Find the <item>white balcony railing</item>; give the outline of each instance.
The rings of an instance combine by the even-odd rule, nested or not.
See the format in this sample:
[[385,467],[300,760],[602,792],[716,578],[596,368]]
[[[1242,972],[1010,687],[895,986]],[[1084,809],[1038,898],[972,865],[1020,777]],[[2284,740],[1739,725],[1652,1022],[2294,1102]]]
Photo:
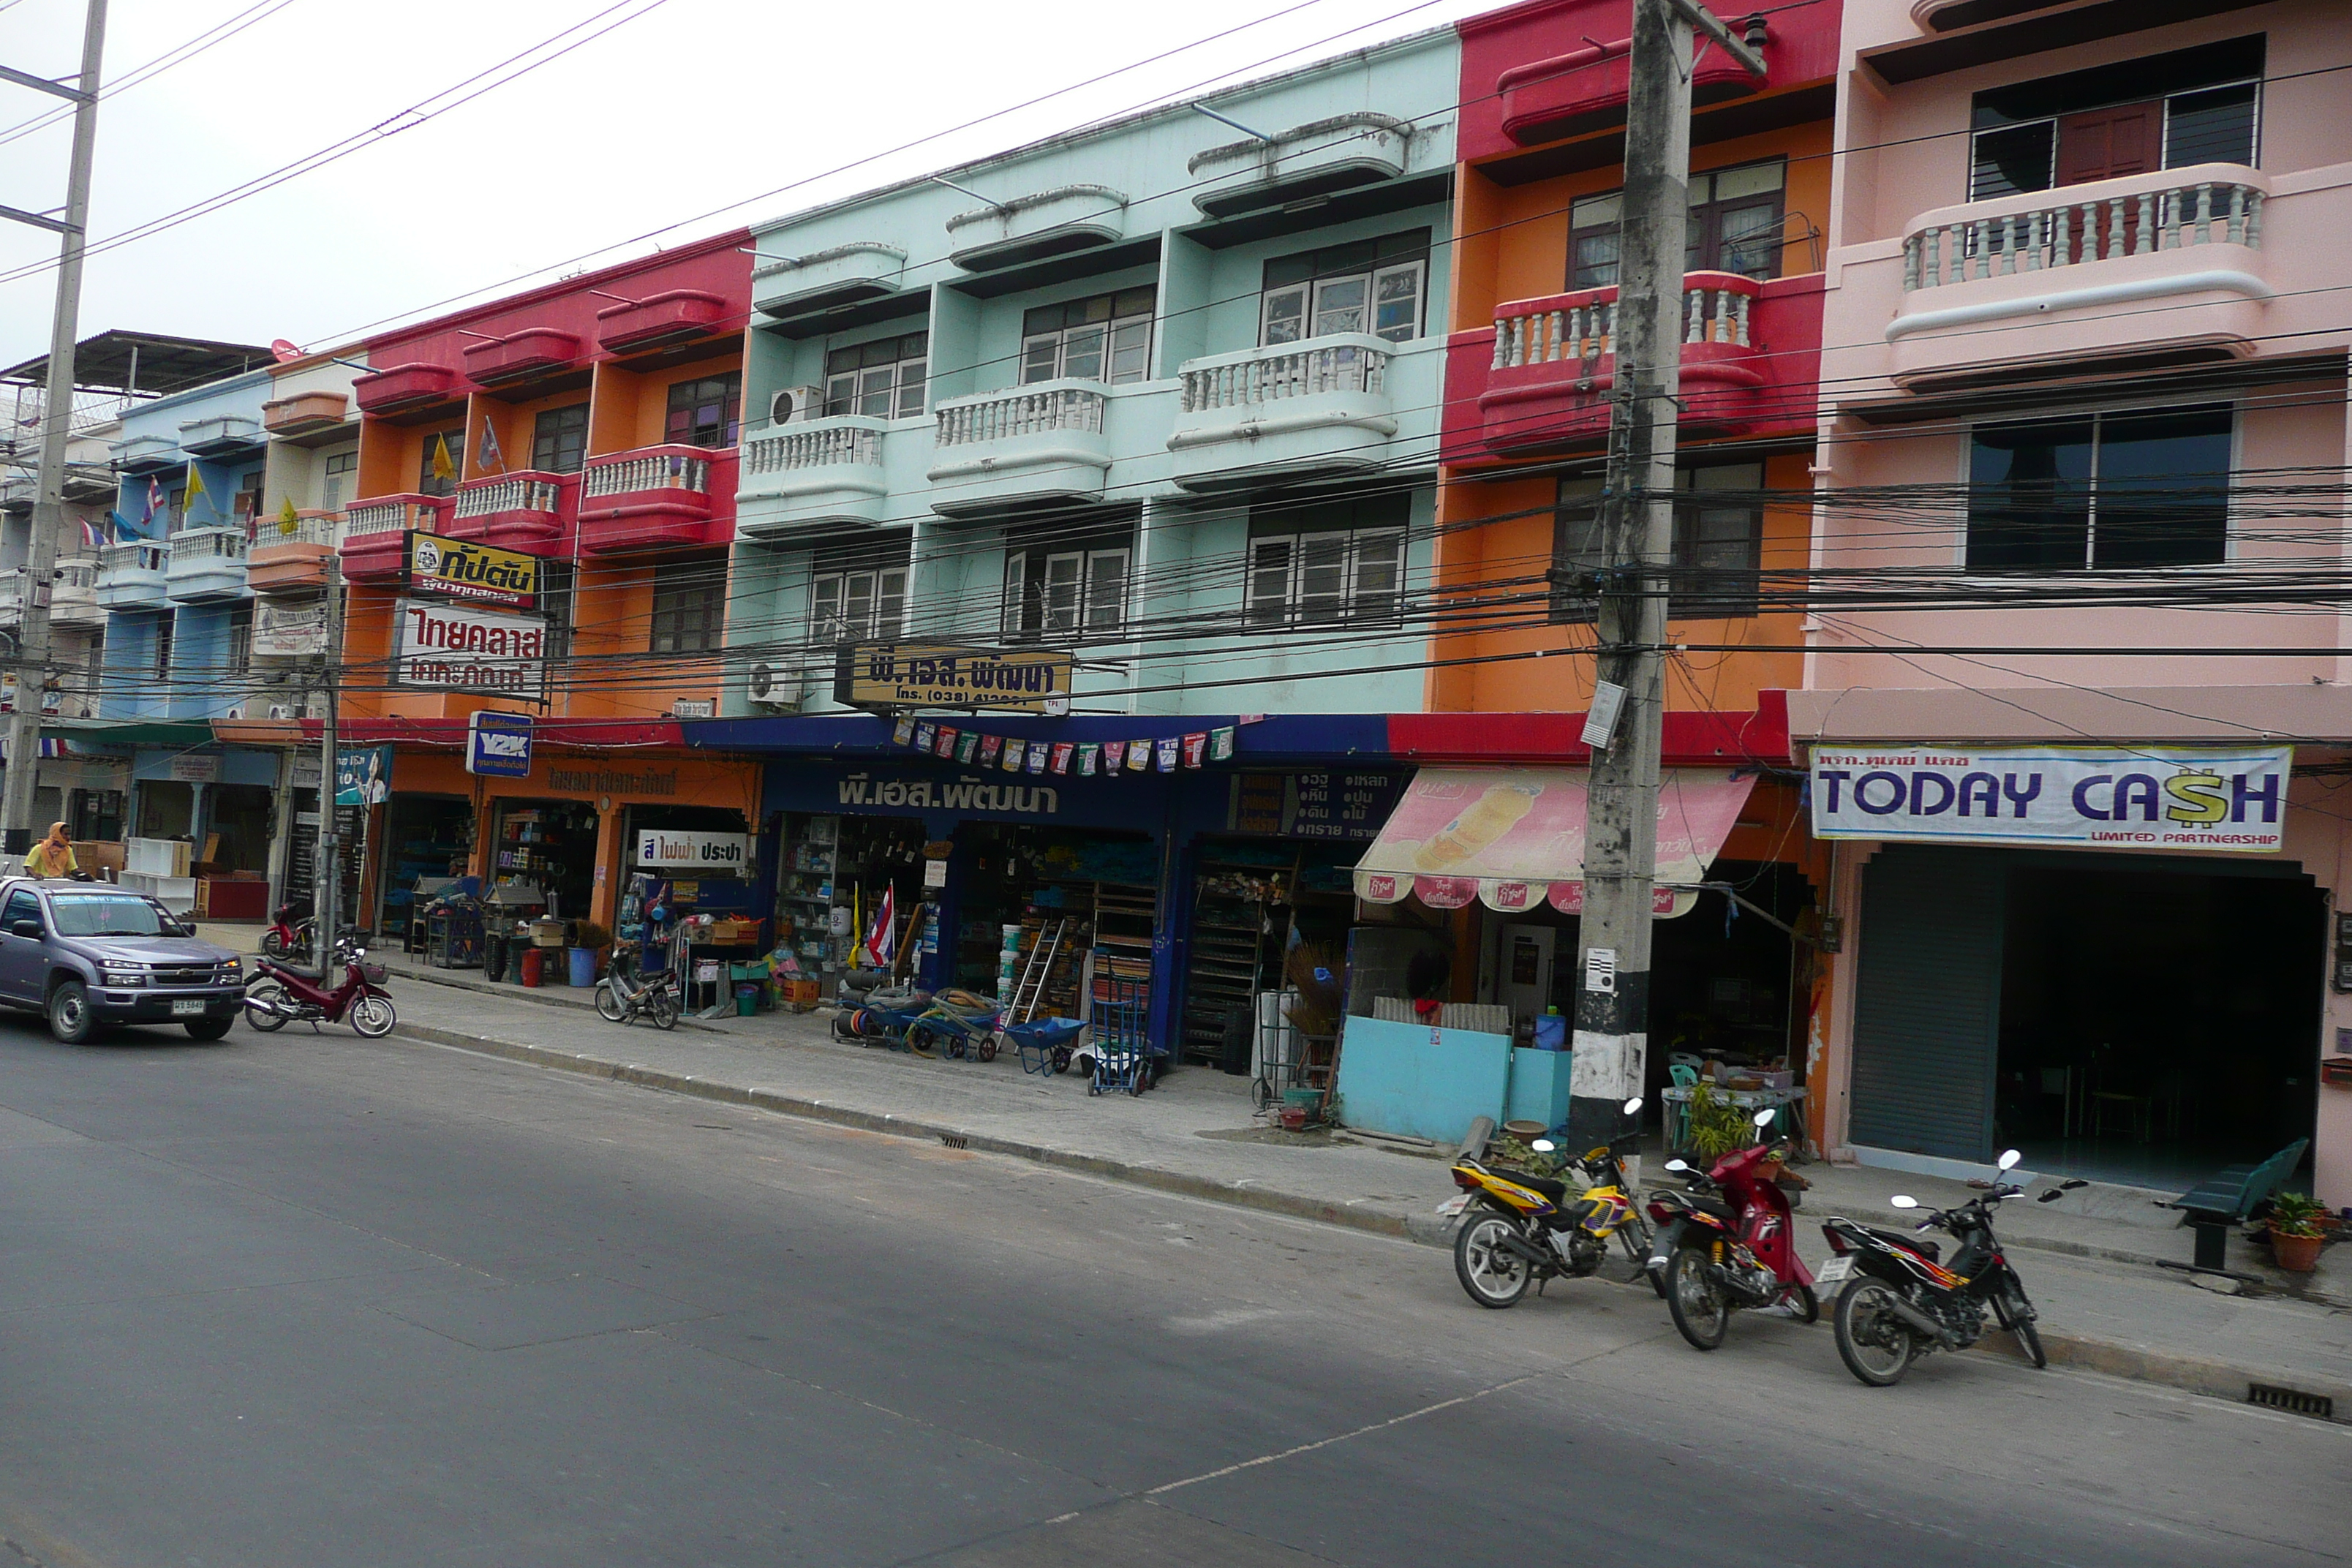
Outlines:
[[99,561],[87,557],[74,557],[58,561],[56,584],[58,598],[79,596],[85,599],[94,590],[100,565]]
[[251,544],[255,551],[291,545],[316,545],[332,549],[338,545],[341,537],[343,518],[341,512],[310,512],[299,515],[290,527],[278,519],[264,518],[257,524]]
[[982,401],[957,404],[938,410],[935,446],[943,448],[1028,436],[1070,432],[1102,433],[1107,397],[1102,391],[1066,387],[1034,392],[1011,392]]
[[453,515],[459,520],[506,512],[521,511],[555,512],[562,486],[552,479],[522,475],[471,484],[458,490]]
[[662,489],[680,490],[697,494],[709,493],[709,458],[677,449],[652,449],[604,459],[591,459],[584,472],[582,489],[583,500]]
[[150,542],[131,542],[105,546],[100,549],[98,563],[98,575],[103,577],[132,573],[161,573],[164,570],[167,552],[164,545]]
[[2265,192],[2253,185],[2231,181],[2200,180],[2071,201],[2055,193],[2043,205],[1931,225],[1906,237],[1904,287],[1908,291],[1989,278],[2224,242],[2259,250]]
[[174,565],[188,566],[216,562],[242,563],[247,559],[248,541],[242,528],[215,528],[184,531],[173,536],[169,542],[170,559]]
[[[1496,318],[1493,369],[1499,370],[1554,361],[1592,359],[1612,354],[1618,296],[1614,288],[1502,307]],[[1758,285],[1745,279],[1723,273],[1700,285],[1686,285],[1684,293],[1684,342],[1751,346],[1751,313]]]
[[745,438],[742,472],[747,478],[841,464],[878,465],[882,462],[882,430],[868,427],[826,424],[807,426],[782,426]]
[[1383,393],[1389,353],[1353,343],[1294,348],[1268,348],[1242,362],[1185,370],[1181,377],[1181,412],[1195,413],[1336,392]]
[[343,533],[346,540],[376,533],[403,531],[423,526],[420,517],[421,508],[415,502],[403,500],[355,503],[346,510]]

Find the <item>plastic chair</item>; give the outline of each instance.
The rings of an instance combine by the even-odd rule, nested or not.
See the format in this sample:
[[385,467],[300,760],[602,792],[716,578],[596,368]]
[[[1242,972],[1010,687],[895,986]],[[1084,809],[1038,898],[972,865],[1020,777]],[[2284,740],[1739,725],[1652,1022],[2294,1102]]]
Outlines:
[[1688,1089],[1696,1086],[1698,1075],[1694,1068],[1678,1063],[1669,1066],[1670,1079],[1675,1087]]

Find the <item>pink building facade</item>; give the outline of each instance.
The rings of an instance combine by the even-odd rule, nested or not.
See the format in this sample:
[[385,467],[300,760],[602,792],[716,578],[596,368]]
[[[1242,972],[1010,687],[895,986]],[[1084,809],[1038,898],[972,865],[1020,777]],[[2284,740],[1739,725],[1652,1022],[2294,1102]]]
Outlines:
[[1811,1062],[1816,1133],[1866,1162],[1939,1172],[2021,1145],[2028,1166],[2176,1192],[2212,1170],[2313,1141],[2297,1184],[2352,1205],[2352,1084],[2329,1085],[2326,1058],[2351,1056],[2352,937],[2338,889],[2352,889],[2352,632],[2342,603],[2352,236],[2352,37],[2321,4],[2037,6],[1982,0],[1846,0],[1827,260],[1814,572],[1825,589],[1806,623],[1806,689],[1790,697],[1792,742],[1811,758],[1815,828],[1836,838],[1829,932],[1843,957],[1814,1010]]

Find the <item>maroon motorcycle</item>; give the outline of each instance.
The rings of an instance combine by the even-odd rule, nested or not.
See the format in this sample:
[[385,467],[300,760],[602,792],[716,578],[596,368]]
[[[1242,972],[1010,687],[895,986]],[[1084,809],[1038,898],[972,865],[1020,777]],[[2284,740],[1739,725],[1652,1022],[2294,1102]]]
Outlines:
[[257,971],[246,988],[245,1005],[247,1023],[257,1030],[273,1031],[294,1020],[318,1024],[347,1022],[362,1036],[373,1038],[388,1035],[396,1025],[396,1014],[384,985],[386,972],[383,965],[365,962],[365,950],[347,940],[337,941],[334,956],[343,968],[341,983],[331,989],[266,954],[257,961]]
[[[1685,1177],[1690,1190],[1654,1193],[1648,1210],[1659,1227],[1647,1266],[1682,1336],[1698,1350],[1710,1351],[1723,1343],[1732,1311],[1780,1307],[1800,1322],[1816,1321],[1820,1311],[1811,1275],[1793,1247],[1792,1207],[1776,1183],[1758,1174],[1782,1152],[1777,1142],[1738,1150],[1720,1157],[1704,1175],[1678,1158],[1664,1168]],[[1776,1114],[1768,1109],[1753,1119],[1760,1131]]]

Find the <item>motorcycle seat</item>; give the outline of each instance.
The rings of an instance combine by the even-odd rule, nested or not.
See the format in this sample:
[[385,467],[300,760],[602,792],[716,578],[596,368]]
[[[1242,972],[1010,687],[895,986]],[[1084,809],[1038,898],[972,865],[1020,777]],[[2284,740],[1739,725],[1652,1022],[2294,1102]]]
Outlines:
[[1561,1180],[1507,1170],[1496,1170],[1493,1173],[1500,1178],[1536,1192],[1556,1205],[1565,1201],[1568,1192],[1567,1184]]
[[1735,1221],[1738,1217],[1730,1205],[1721,1198],[1696,1193],[1684,1194],[1685,1202],[1693,1210],[1709,1215],[1727,1222]]
[[1914,1252],[1932,1262],[1940,1260],[1940,1245],[1934,1240],[1918,1235],[1865,1226],[1870,1235],[1899,1248]]

